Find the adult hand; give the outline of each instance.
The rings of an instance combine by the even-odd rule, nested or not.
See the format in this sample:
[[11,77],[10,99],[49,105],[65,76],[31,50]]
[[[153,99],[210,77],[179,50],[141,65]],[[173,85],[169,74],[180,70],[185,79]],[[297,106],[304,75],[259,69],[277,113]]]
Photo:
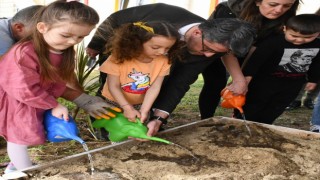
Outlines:
[[147,135],[149,136],[153,136],[157,134],[159,130],[161,125],[162,125],[162,122],[158,120],[152,120],[154,121],[150,121],[147,125],[148,129]]
[[95,58],[99,53],[99,51],[89,48],[86,48],[86,54],[91,58]]
[[69,120],[68,110],[67,107],[64,106],[60,104],[58,104],[58,106],[54,108],[53,108],[51,112],[53,116],[59,118],[59,119],[63,119],[67,121]]
[[74,100],[73,101],[77,106],[83,109],[92,116],[98,119],[102,118],[109,119],[111,118],[109,117],[115,117],[115,114],[111,112],[110,112],[105,108],[109,108],[117,112],[121,112],[121,110],[120,109],[113,106],[103,100],[102,98],[95,96],[88,95],[84,93],[83,93]]
[[245,81],[234,81],[229,85],[227,86],[227,90],[228,89],[233,92],[234,95],[245,95],[247,93],[248,89],[247,85],[247,81],[243,80]]

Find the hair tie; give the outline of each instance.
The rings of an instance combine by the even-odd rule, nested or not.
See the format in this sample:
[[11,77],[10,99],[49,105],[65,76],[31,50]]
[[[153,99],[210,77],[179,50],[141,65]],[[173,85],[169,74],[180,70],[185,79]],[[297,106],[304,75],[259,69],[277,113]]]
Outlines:
[[152,27],[146,26],[144,22],[136,22],[134,23],[133,24],[133,25],[138,26],[142,28],[151,33],[154,33],[154,31]]

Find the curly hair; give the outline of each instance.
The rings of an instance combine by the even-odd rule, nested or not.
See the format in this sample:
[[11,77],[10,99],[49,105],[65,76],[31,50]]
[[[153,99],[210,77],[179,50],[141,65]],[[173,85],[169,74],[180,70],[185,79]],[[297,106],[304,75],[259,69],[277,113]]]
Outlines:
[[[124,24],[115,30],[113,37],[111,39],[111,45],[109,48],[109,50],[115,58],[117,62],[115,63],[121,63],[127,60],[132,60],[130,59],[137,58],[143,51],[143,44],[148,41],[153,37],[158,36],[163,36],[176,39],[176,41],[173,45],[168,52],[169,63],[172,63],[173,59],[180,58],[180,54],[181,44],[179,40],[180,39],[180,35],[174,26],[165,22],[161,22],[155,21],[153,22],[149,22],[141,23],[144,25],[134,25],[135,23]],[[148,29],[149,27],[152,31]]]

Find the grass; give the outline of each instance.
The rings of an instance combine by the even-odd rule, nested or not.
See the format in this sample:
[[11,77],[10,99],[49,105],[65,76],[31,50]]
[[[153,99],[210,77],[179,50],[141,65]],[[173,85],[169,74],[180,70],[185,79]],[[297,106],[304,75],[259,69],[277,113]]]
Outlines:
[[202,88],[203,83],[203,79],[201,75],[199,75],[198,79],[195,83],[191,85],[190,89],[185,95],[182,99],[180,103],[175,110],[175,112],[179,111],[183,112],[184,111],[199,112],[198,103],[198,97],[200,92]]
[[[193,113],[197,113],[200,115],[199,111],[198,102],[199,95],[201,90],[204,83],[202,75],[200,74],[198,77],[197,81],[193,84],[191,85],[190,89],[185,95],[182,99],[180,103],[174,111],[173,114],[177,117],[186,116],[183,114]],[[229,114],[229,110],[222,108],[219,106],[218,106],[215,113],[215,116],[222,116],[226,114]]]

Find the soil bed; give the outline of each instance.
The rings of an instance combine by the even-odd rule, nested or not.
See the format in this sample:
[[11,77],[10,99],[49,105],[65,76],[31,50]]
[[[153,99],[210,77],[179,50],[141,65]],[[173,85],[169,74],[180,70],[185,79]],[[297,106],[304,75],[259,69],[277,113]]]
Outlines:
[[172,145],[163,144],[158,142],[129,142],[118,147],[99,152],[93,154],[95,173],[91,175],[90,167],[87,156],[61,165],[30,173],[33,179],[126,179],[130,180],[149,179],[162,179],[166,180],[179,179],[247,179],[255,180],[262,179],[266,180],[271,179],[297,179],[301,180],[318,179],[320,172],[320,135],[304,131],[285,128],[248,122],[253,136],[250,136],[242,121],[226,118],[221,118],[217,117],[199,122],[195,124],[163,133],[158,136],[172,142],[180,145],[188,150]]

